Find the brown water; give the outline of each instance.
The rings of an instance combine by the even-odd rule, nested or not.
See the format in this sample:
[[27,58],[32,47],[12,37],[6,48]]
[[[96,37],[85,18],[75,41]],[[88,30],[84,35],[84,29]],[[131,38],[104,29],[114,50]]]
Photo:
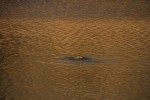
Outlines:
[[[0,88],[0,100],[150,100],[150,64],[149,60],[150,54],[150,20],[132,19],[85,19],[36,19],[13,19],[1,19],[0,22]],[[59,59],[60,57],[67,56],[75,56],[79,55],[97,59],[100,62],[72,62]]]

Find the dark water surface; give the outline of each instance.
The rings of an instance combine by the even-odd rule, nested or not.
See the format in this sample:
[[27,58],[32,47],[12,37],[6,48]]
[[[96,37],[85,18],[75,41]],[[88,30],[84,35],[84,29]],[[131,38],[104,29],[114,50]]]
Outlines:
[[[10,19],[1,19],[0,22],[0,100],[150,100],[150,63],[149,59],[150,55],[150,20],[132,19],[85,19],[48,19],[14,18]],[[84,60],[72,60],[68,57],[74,57],[79,55],[88,58]]]

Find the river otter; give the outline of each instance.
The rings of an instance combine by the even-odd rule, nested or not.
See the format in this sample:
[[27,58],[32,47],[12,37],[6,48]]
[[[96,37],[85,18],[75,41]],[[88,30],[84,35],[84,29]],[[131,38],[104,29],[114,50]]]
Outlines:
[[62,59],[68,60],[81,61],[88,61],[92,59],[87,57],[81,56],[71,56],[69,57],[65,57]]
[[77,60],[81,60],[85,58],[86,57],[80,56],[75,56],[74,59]]

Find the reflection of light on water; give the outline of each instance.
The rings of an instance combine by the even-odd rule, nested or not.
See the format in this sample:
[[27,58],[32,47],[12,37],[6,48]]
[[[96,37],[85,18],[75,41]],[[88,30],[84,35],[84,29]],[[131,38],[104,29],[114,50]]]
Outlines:
[[79,63],[80,65],[81,68],[81,62]]

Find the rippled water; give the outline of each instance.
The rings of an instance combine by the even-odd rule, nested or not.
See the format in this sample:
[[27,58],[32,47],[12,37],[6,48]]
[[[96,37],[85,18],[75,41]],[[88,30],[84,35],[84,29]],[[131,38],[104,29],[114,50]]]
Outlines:
[[[128,19],[90,19],[86,20],[82,19],[22,19],[1,19],[0,24],[0,100],[150,100],[150,86],[150,63],[149,61],[150,53],[149,49],[150,45],[150,23],[148,20]],[[66,57],[73,57],[78,55],[94,59],[99,62],[89,61],[91,62],[77,61],[70,61],[70,59],[65,60],[59,58]]]

